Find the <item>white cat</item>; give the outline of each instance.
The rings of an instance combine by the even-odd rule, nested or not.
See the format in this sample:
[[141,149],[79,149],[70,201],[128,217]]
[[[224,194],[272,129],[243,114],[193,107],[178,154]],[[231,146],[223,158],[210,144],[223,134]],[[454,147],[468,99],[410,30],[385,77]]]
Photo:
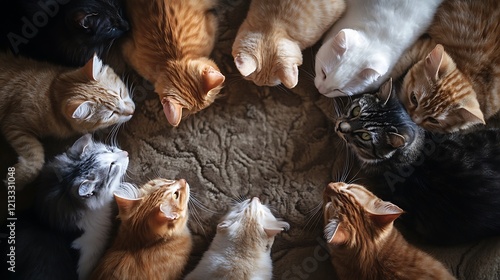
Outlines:
[[423,34],[430,24],[439,4],[444,0],[424,0],[420,1],[406,0],[349,0],[347,4],[346,13],[332,27],[325,35],[323,42],[316,56],[315,69],[315,85],[319,92],[328,97],[333,97],[345,95],[352,95],[377,89],[381,84],[389,78],[392,69],[405,50]]
[[272,245],[274,241],[274,237],[283,230],[289,228],[289,224],[283,221],[277,220],[268,208],[262,204],[258,198],[254,197],[252,200],[248,199],[235,205],[218,225],[216,234],[209,248],[204,254],[196,268],[186,276],[185,280],[202,279],[255,279],[264,280],[272,278],[272,262],[270,254]]

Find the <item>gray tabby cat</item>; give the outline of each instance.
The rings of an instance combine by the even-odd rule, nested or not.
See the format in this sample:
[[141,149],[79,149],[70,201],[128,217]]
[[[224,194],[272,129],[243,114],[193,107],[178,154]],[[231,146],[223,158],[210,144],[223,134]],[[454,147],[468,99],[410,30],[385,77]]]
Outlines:
[[0,130],[18,155],[18,163],[14,166],[16,170],[16,188],[19,190],[36,178],[44,163],[44,148],[38,139],[50,136],[63,138],[95,131],[113,125],[127,121],[132,117],[135,107],[126,86],[110,67],[103,65],[100,59],[95,56],[83,67],[78,69],[67,68],[20,57],[16,57],[8,53],[0,53],[0,97],[2,101],[0,105]]

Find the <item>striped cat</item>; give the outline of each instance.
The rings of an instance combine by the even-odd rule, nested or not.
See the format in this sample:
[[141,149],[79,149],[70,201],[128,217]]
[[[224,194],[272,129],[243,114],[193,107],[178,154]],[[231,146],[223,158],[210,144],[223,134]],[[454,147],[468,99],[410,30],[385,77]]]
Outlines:
[[211,104],[221,89],[225,78],[219,71],[215,62],[208,58],[214,46],[217,28],[217,20],[212,11],[215,7],[215,0],[136,0],[126,2],[129,17],[131,25],[131,34],[125,41],[123,45],[123,53],[126,60],[139,74],[154,85],[154,90],[159,96],[167,120],[173,126],[178,126],[184,113],[195,113],[205,108]]
[[[423,46],[428,50],[425,54],[409,71],[404,78],[402,90],[398,94],[406,109],[416,123],[428,130],[435,132],[452,132],[468,128],[478,124],[483,124],[500,111],[500,20],[500,3],[496,0],[477,1],[471,0],[447,0],[439,7],[434,20],[427,33],[433,41]],[[422,49],[421,45],[415,47]]]
[[345,280],[397,279],[401,280],[408,279],[455,279],[441,263],[426,253],[409,244],[398,230],[393,226],[394,220],[403,214],[403,210],[391,203],[380,199],[361,185],[338,182],[328,184],[324,191],[323,200],[325,231],[325,237],[328,243],[332,263],[340,279]]
[[3,100],[0,104],[0,129],[7,140],[18,154],[18,163],[14,166],[16,170],[16,188],[19,190],[36,178],[44,163],[44,148],[38,139],[49,136],[63,138],[95,131],[99,129],[127,121],[132,117],[135,106],[129,95],[127,87],[111,68],[103,64],[99,58],[95,56],[83,67],[78,69],[66,68],[11,55],[3,52],[0,56],[0,96]]

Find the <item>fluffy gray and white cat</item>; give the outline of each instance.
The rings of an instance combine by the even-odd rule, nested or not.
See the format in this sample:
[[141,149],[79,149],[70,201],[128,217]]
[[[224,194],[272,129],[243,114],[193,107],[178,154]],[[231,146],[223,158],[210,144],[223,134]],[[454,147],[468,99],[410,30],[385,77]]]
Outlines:
[[352,0],[347,2],[347,8],[345,13],[332,27],[325,35],[323,42],[316,56],[315,69],[315,85],[321,94],[330,97],[345,95],[351,95],[377,89],[381,84],[389,78],[392,69],[405,50],[423,34],[431,22],[439,4],[443,0],[427,0],[417,1],[405,0],[401,1],[387,0]]
[[263,205],[257,197],[245,200],[237,204],[231,209],[217,226],[217,232],[208,250],[204,254],[198,265],[192,272],[187,275],[186,280],[201,279],[272,279],[272,273],[271,246],[273,245],[275,236],[282,231],[289,228],[289,223],[276,219],[267,206]]
[[[23,232],[23,237],[18,240],[19,246],[19,253],[22,257],[18,264],[26,275],[37,275],[42,278],[53,279],[50,270],[57,270],[61,267],[75,267],[79,279],[87,279],[92,270],[103,253],[107,244],[112,226],[114,198],[113,193],[118,192],[136,192],[135,187],[121,181],[128,165],[128,153],[117,148],[93,141],[89,133],[80,138],[64,153],[57,156],[45,166],[36,181],[37,185],[37,192],[32,215],[40,226],[44,235],[61,235],[61,240],[53,240],[54,244],[36,242],[41,237],[27,232]],[[60,259],[61,251],[71,251],[71,247],[79,251],[77,265],[73,259]],[[52,267],[45,265],[49,258],[60,258],[57,264],[52,263]],[[61,245],[62,239],[71,236],[71,240]],[[55,248],[59,248],[59,252],[54,252]]]

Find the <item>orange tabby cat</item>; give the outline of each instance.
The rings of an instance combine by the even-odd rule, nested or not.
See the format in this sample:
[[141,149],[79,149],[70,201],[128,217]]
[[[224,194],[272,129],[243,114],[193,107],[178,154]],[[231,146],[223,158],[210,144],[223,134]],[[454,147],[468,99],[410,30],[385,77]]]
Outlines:
[[15,57],[9,53],[0,53],[0,123],[0,130],[19,156],[16,166],[16,188],[19,190],[36,178],[44,163],[44,149],[39,139],[49,136],[63,138],[95,131],[106,127],[127,121],[132,117],[135,107],[128,90],[123,82],[109,66],[103,65],[100,59],[95,55],[83,68],[75,69],[62,67],[21,57]]
[[500,2],[496,0],[475,1],[471,0],[447,0],[439,7],[434,20],[428,31],[431,38],[438,44],[421,60],[413,66],[405,76],[402,89],[398,95],[414,121],[428,130],[436,132],[452,132],[468,128],[477,124],[482,124],[500,111],[500,20]]
[[281,83],[288,88],[294,88],[298,82],[298,68],[303,62],[301,51],[317,42],[320,38],[341,15],[344,11],[346,6],[344,0],[252,0],[246,19],[239,28],[232,50],[234,61],[239,71],[246,79],[251,80],[258,86],[275,86]]
[[382,279],[455,279],[441,263],[426,253],[409,244],[393,225],[394,220],[402,214],[403,210],[389,202],[383,201],[362,186],[338,182],[329,184],[324,191],[323,204],[325,228],[325,237],[328,243],[332,263],[340,279],[364,280],[369,279],[377,280]]
[[123,47],[123,54],[130,65],[143,77],[153,83],[155,91],[159,96],[165,116],[171,125],[176,126],[180,123],[184,108],[189,113],[195,113],[209,106],[221,89],[225,78],[219,71],[217,65],[208,58],[214,46],[217,24],[215,16],[211,11],[215,5],[215,0],[136,0],[126,1],[128,14],[131,25],[131,34],[125,41]]
[[139,198],[126,198],[114,194],[119,210],[119,217],[121,224],[116,238],[112,246],[105,254],[94,271],[91,279],[179,279],[188,260],[192,247],[191,234],[187,226],[188,214],[188,204],[190,192],[188,183],[183,179],[177,181],[162,179],[156,179],[148,182],[139,189],[143,195]]

